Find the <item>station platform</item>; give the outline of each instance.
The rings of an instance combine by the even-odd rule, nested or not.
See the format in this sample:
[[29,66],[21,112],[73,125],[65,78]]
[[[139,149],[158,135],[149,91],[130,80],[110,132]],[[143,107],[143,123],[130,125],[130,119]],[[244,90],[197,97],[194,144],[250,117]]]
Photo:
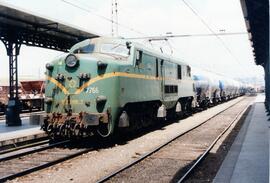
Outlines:
[[20,126],[6,126],[6,124],[5,120],[1,120],[0,123],[0,147],[7,146],[5,145],[10,145],[26,141],[33,140],[40,138],[46,137],[46,134],[40,129],[40,125],[36,125],[30,124],[30,119],[29,117],[26,117],[22,118],[22,125]]
[[258,95],[240,131],[223,162],[213,182],[218,183],[223,183],[227,182],[236,183],[253,183],[258,182],[263,183],[269,182],[269,135],[270,117],[265,108],[264,101],[264,95]]

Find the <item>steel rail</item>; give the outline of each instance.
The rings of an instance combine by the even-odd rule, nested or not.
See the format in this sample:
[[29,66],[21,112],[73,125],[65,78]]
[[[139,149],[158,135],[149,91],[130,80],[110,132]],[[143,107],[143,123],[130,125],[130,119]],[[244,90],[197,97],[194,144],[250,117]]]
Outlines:
[[0,157],[0,162],[9,160],[13,159],[27,155],[42,151],[48,149],[62,145],[66,144],[70,142],[70,140],[64,140],[66,141],[57,142],[53,144],[50,144],[46,146],[42,146],[38,148],[34,148],[27,151],[21,152],[22,153],[13,154],[9,156]]
[[87,148],[89,149],[79,150],[78,152],[68,155],[65,156],[49,162],[47,163],[35,166],[32,167],[27,169],[14,174],[9,175],[4,177],[0,177],[0,182],[5,182],[5,181],[13,179],[30,173],[43,169],[48,167],[59,163],[75,157],[79,156],[92,150],[94,149],[92,148]]
[[166,142],[157,147],[153,150],[143,155],[143,156],[120,168],[106,176],[98,180],[96,183],[102,183],[109,180],[110,179],[114,177],[120,173],[133,166],[145,159],[151,155],[158,151],[172,142],[182,136],[197,128],[201,126],[212,119],[229,109],[237,104],[244,99],[244,98],[240,100],[240,101],[233,104],[223,110],[212,116],[207,119],[201,123],[186,131],[177,135]]
[[0,155],[6,154],[12,152],[28,148],[36,146],[41,145],[48,143],[49,143],[49,141],[51,140],[48,139],[40,141],[27,144],[23,145],[18,145],[18,146],[14,144],[11,144],[15,146],[16,147],[9,148],[5,150],[0,150]]
[[186,172],[179,180],[178,183],[181,183],[187,179],[191,174],[198,166],[206,157],[213,148],[214,146],[220,139],[231,127],[236,121],[238,119],[240,119],[243,114],[247,111],[250,106],[249,104],[248,106],[238,113],[234,119],[233,117],[233,119],[229,124],[218,136],[211,144],[206,150],[197,160]]

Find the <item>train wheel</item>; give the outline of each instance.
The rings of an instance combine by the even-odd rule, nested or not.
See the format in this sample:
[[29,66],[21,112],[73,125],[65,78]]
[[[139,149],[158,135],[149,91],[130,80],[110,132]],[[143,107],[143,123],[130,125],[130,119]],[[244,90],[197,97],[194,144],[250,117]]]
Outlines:
[[78,137],[81,136],[82,132],[81,134],[81,129],[79,124],[76,124],[74,127],[73,131],[74,135],[74,136]]
[[48,135],[51,139],[55,139],[55,132],[54,128],[52,124],[49,124],[47,128],[47,131]]
[[60,137],[64,137],[65,135],[65,125],[63,124],[61,124],[59,128],[59,135]]
[[71,132],[70,125],[65,125],[64,132],[64,137],[68,138],[69,140],[71,137]]
[[53,126],[54,125],[50,124],[48,125],[46,130],[48,134],[51,134],[53,130]]

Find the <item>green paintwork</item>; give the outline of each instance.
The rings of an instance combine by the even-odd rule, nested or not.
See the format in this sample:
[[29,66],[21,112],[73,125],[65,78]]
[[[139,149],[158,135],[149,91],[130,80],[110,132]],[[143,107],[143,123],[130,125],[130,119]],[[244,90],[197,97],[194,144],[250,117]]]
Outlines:
[[[101,43],[114,43],[126,45],[126,40],[122,39],[101,38],[97,38],[92,40],[86,40],[75,45],[71,50],[71,52],[90,43],[96,45],[94,53],[81,53],[73,54],[79,59],[79,66],[74,69],[66,68],[65,61],[66,55],[56,59],[52,63],[54,67],[52,71],[47,70],[47,75],[55,79],[58,74],[62,74],[66,77],[62,84],[69,93],[73,113],[87,112],[90,113],[100,113],[104,112],[111,107],[113,127],[122,107],[129,103],[148,101],[160,101],[169,108],[173,107],[179,98],[184,97],[194,97],[193,80],[187,74],[187,64],[174,60],[170,57],[145,48],[141,44],[131,43],[130,54],[127,58],[120,59],[114,55],[103,54],[98,52],[100,48]],[[56,112],[61,113],[65,113],[64,109],[67,104],[67,98],[68,94],[64,94],[62,90],[49,80],[46,81],[46,97],[53,98],[53,103],[46,106],[46,112],[51,113]],[[90,74],[92,80],[103,75],[112,74],[112,76],[95,82],[88,86],[80,94],[75,94],[79,87],[79,77],[80,73],[85,73]],[[172,94],[164,94],[164,85],[178,85],[178,93]],[[99,96],[106,96],[107,101],[104,106],[97,108],[96,99]],[[143,52],[142,61],[139,65],[136,65],[136,50],[140,50]],[[97,64],[98,60],[108,64],[105,70],[98,72]],[[177,65],[181,65],[182,80],[177,79]],[[120,76],[113,76],[114,73],[120,73]],[[161,66],[161,60],[165,60],[163,66]],[[156,70],[158,67],[158,78]],[[85,103],[90,103],[89,107]],[[156,62],[159,65],[156,67]]]

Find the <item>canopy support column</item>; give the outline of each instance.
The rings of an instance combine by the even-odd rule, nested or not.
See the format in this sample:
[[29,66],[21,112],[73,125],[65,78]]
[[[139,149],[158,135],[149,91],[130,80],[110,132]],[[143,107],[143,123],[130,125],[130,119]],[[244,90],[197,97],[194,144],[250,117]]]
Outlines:
[[6,48],[7,54],[9,57],[9,87],[10,85],[9,92],[9,99],[7,108],[6,113],[6,125],[9,126],[20,126],[21,124],[20,114],[21,108],[21,104],[19,100],[18,85],[18,57],[21,45],[22,44],[17,43],[17,41],[13,39],[10,39],[6,40],[2,40]]

